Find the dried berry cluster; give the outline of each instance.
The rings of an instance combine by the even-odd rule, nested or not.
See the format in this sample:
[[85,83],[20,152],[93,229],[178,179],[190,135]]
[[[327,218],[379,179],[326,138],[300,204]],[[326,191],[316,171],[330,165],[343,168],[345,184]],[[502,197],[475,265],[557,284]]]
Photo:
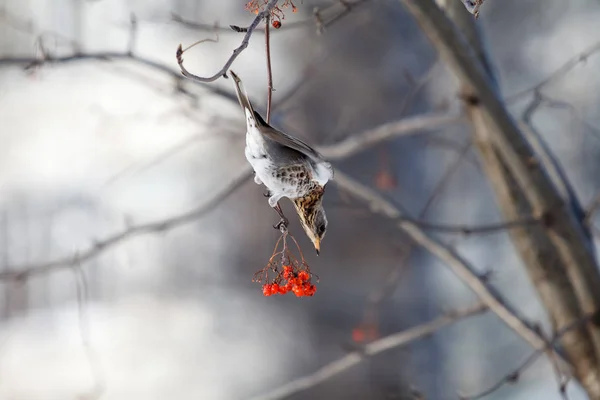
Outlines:
[[[298,297],[313,296],[316,291],[316,287],[312,282],[313,275],[308,265],[305,261],[297,242],[285,229],[276,244],[272,255],[266,267],[256,273],[253,281],[263,283],[262,290],[264,296],[283,295],[292,292]],[[300,260],[297,259],[288,247],[288,236],[292,239],[296,246],[300,255]],[[270,279],[269,274],[274,278]]]
[[[297,13],[297,8],[291,0],[284,0],[281,5],[277,5],[271,10],[271,14],[272,26],[278,30],[282,25],[281,21],[286,18],[283,9],[290,7],[292,8],[292,12]],[[257,14],[262,11],[267,4],[268,4],[269,0],[252,0],[247,3],[246,4],[245,8],[255,14]]]
[[263,286],[263,295],[268,296],[279,294],[284,295],[291,291],[298,297],[313,296],[316,291],[316,286],[310,283],[311,279],[310,273],[304,270],[295,273],[292,266],[287,265],[283,267],[282,280],[279,280],[279,283],[265,284]]

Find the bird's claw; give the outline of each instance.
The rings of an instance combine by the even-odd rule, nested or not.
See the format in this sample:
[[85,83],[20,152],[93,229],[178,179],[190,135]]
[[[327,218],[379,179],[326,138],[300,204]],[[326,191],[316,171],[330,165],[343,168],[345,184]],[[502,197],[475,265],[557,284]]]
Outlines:
[[277,224],[273,225],[273,228],[281,231],[286,230],[289,224],[289,220],[287,218],[283,217]]

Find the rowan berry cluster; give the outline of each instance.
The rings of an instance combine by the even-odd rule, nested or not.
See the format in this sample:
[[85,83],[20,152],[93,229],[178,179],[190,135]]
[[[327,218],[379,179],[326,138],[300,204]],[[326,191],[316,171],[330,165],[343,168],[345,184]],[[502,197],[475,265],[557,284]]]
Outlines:
[[[304,259],[300,248],[296,240],[285,229],[276,244],[272,255],[267,265],[255,274],[253,281],[263,283],[262,290],[264,296],[280,295],[284,295],[291,292],[298,297],[309,297],[314,295],[316,291],[316,287],[312,282],[314,276],[318,282],[318,277],[310,272],[310,268]],[[289,237],[295,245],[301,257],[297,258],[289,248],[288,242]]]
[[[291,6],[293,14],[297,12],[297,8],[291,0],[284,0],[281,5],[277,5],[271,9],[270,15],[272,22],[271,21],[272,26],[276,29],[280,28],[282,24],[281,20],[285,19],[285,15],[283,9]],[[269,0],[252,0],[245,4],[245,7],[247,10],[255,14],[259,14],[264,8],[268,4]]]
[[311,283],[311,278],[310,273],[305,270],[298,271],[294,271],[294,268],[290,265],[284,265],[282,274],[275,280],[279,283],[263,284],[263,296],[269,296],[277,294],[284,295],[291,291],[298,297],[313,296],[316,291],[316,286]]

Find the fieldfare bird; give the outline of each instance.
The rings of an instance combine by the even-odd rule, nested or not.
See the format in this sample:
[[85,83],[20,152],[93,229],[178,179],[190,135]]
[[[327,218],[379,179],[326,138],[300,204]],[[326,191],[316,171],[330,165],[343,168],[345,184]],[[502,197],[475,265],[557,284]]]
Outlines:
[[258,185],[263,184],[268,188],[269,205],[275,209],[282,218],[280,224],[275,226],[287,225],[288,221],[283,214],[278,203],[281,198],[286,197],[290,199],[294,205],[302,226],[308,237],[312,242],[318,255],[320,251],[320,246],[326,232],[328,223],[322,203],[325,187],[328,181],[333,178],[333,168],[319,153],[302,141],[270,126],[253,108],[243,87],[241,80],[234,72],[230,71],[241,107],[244,111],[247,125],[245,155],[255,172],[254,180]]

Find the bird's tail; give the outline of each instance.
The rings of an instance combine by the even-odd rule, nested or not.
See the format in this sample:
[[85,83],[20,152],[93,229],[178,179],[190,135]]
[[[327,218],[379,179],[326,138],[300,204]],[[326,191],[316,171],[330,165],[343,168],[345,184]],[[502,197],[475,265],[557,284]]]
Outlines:
[[253,108],[249,100],[246,92],[241,81],[237,74],[230,70],[231,78],[232,76],[234,82],[237,95],[240,104],[244,110],[248,110],[253,117],[255,114]]

